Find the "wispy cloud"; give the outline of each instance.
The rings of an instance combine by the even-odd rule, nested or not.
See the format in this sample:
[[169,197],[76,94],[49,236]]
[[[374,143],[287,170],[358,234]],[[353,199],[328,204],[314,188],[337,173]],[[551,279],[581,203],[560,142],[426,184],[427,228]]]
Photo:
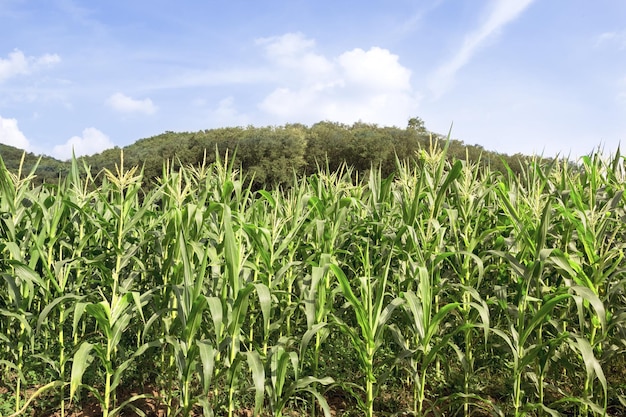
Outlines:
[[469,63],[478,50],[491,38],[499,33],[501,29],[521,15],[535,0],[496,0],[490,10],[484,22],[474,31],[468,34],[459,50],[455,55],[436,70],[433,79],[431,80],[430,87],[436,97],[440,96],[449,90],[454,82],[455,74]]
[[116,111],[123,113],[137,113],[152,114],[156,112],[157,108],[154,104],[151,99],[148,98],[140,100],[127,96],[119,92],[114,94],[107,99],[106,104]]
[[442,4],[444,0],[434,0],[429,4],[424,7],[420,2],[421,8],[415,12],[411,14],[398,24],[393,33],[397,36],[403,37],[412,33],[418,28],[422,25],[424,18],[431,12]]
[[45,54],[39,57],[27,56],[21,51],[16,48],[14,51],[8,54],[8,58],[4,59],[0,58],[0,83],[1,83],[15,76],[28,74],[34,71],[44,68],[48,68],[60,62],[61,58],[56,54]]
[[596,46],[600,46],[608,44],[612,45],[616,45],[621,50],[626,49],[626,29],[621,31],[617,31],[605,32],[599,35],[596,39]]

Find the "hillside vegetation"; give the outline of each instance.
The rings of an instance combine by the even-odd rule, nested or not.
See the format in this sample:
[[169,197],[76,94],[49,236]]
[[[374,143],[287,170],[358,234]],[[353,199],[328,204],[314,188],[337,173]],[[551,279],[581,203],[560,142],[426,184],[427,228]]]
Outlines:
[[[294,179],[294,173],[300,176],[316,173],[318,166],[334,170],[345,163],[362,176],[373,166],[381,168],[383,175],[388,175],[396,169],[396,155],[400,160],[414,158],[421,149],[427,149],[432,137],[436,139],[441,136],[428,131],[420,119],[412,118],[405,129],[394,127],[381,127],[372,124],[360,123],[349,125],[327,122],[322,122],[309,126],[298,124],[267,127],[236,127],[205,130],[194,132],[168,132],[149,138],[143,139],[123,148],[125,169],[135,166],[142,166],[145,186],[152,184],[154,179],[162,176],[165,163],[175,166],[199,165],[204,162],[215,162],[216,150],[222,158],[235,155],[234,163],[236,167],[241,167],[257,188],[291,184]],[[467,145],[453,139],[449,146],[448,157],[489,165],[493,170],[505,171],[504,162],[517,173],[529,158],[521,155],[507,156],[488,151],[477,145]],[[69,162],[63,162],[44,156],[37,168],[35,183],[50,182],[55,183],[69,171]],[[94,176],[104,168],[112,170],[120,159],[120,148],[115,147],[96,155],[80,158],[81,162],[86,163]],[[0,144],[0,154],[10,172],[17,172],[23,151]],[[30,172],[39,158],[32,154],[26,154],[23,172]]]

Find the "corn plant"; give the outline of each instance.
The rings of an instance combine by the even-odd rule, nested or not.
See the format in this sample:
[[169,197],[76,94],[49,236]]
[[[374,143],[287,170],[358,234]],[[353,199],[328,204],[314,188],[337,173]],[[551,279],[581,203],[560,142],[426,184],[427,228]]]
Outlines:
[[394,338],[403,350],[401,357],[408,361],[408,365],[413,383],[413,413],[418,416],[422,416],[425,412],[424,405],[426,397],[426,383],[429,367],[440,357],[442,349],[447,347],[453,334],[464,329],[460,327],[453,332],[448,332],[443,336],[442,328],[448,327],[445,320],[449,314],[460,307],[462,303],[454,302],[446,304],[435,311],[434,305],[436,293],[430,274],[425,267],[415,267],[418,292],[408,291],[402,294],[403,307],[408,317],[408,324],[403,331],[397,326],[392,327]]
[[27,243],[32,229],[28,213],[35,197],[30,190],[30,183],[34,176],[34,171],[22,177],[23,156],[17,174],[9,173],[2,161],[0,165],[0,235],[2,239],[0,246],[3,255],[2,266],[2,277],[7,286],[4,302],[0,309],[0,314],[3,318],[4,326],[2,339],[5,343],[4,350],[8,359],[1,359],[1,363],[16,373],[14,396],[16,414],[21,409],[22,384],[26,382],[24,372],[25,356],[28,352],[33,353],[35,310],[39,301],[39,294],[46,291],[47,284],[29,264]]
[[462,345],[457,351],[463,370],[463,414],[468,417],[471,413],[471,403],[473,392],[471,385],[476,381],[475,356],[477,330],[481,325],[484,331],[484,345],[488,344],[488,336],[490,323],[487,302],[481,297],[480,292],[485,272],[484,264],[488,262],[487,253],[488,242],[494,242],[500,231],[494,212],[494,192],[491,184],[492,176],[488,168],[478,169],[480,161],[475,164],[465,162],[460,176],[451,184],[450,205],[446,210],[448,216],[450,236],[447,247],[448,254],[443,258],[454,272],[452,279],[459,283],[461,304],[459,312],[462,316],[462,321],[465,325]]
[[81,384],[82,373],[86,368],[85,364],[92,361],[92,350],[105,371],[104,393],[92,390],[102,406],[102,412],[105,417],[117,415],[125,404],[116,408],[116,389],[120,382],[123,373],[137,357],[153,346],[152,342],[144,344],[118,364],[119,344],[133,319],[144,319],[142,306],[146,304],[150,293],[140,294],[133,290],[135,275],[132,271],[136,253],[139,249],[142,236],[137,236],[137,230],[150,204],[150,200],[144,201],[145,205],[137,208],[137,195],[140,190],[141,175],[135,175],[135,168],[124,172],[123,153],[116,174],[109,171],[105,172],[107,181],[102,187],[111,187],[109,195],[104,195],[100,201],[104,210],[99,219],[107,224],[101,224],[105,243],[113,254],[113,261],[111,270],[105,262],[98,262],[94,264],[93,275],[101,277],[104,283],[108,284],[107,293],[100,289],[101,301],[88,303],[84,309],[86,315],[94,320],[103,339],[103,343],[93,344],[85,340],[74,356],[70,389],[71,398]]
[[[318,402],[325,416],[330,417],[330,410],[325,398],[314,388],[316,384],[328,385],[334,382],[332,378],[318,378],[310,376],[300,376],[301,369],[300,358],[313,334],[309,333],[304,335],[300,349],[293,349],[294,340],[283,337],[271,349],[267,358],[269,365],[268,371],[269,379],[266,384],[266,390],[272,415],[276,417],[282,417],[284,409],[288,402],[298,395],[305,393],[312,395]],[[293,376],[289,378],[289,368]]]
[[[520,183],[513,183],[515,187],[507,191],[502,183],[499,189],[500,200],[512,220],[512,224],[518,238],[512,251],[506,252],[493,251],[493,253],[509,262],[511,272],[517,279],[511,280],[513,289],[513,311],[511,310],[506,287],[501,294],[500,305],[505,309],[510,335],[498,329],[494,329],[495,334],[503,338],[511,350],[513,379],[513,408],[516,416],[524,415],[533,404],[525,397],[526,393],[523,389],[522,383],[527,366],[537,363],[537,357],[546,351],[544,347],[544,326],[548,321],[549,315],[555,307],[570,295],[561,291],[555,293],[551,288],[544,284],[544,265],[551,252],[546,243],[552,207],[550,199],[544,202],[543,209],[537,198],[542,198],[542,193],[520,192]],[[543,407],[543,370],[539,370],[539,405]],[[524,223],[528,220],[532,221],[540,214],[539,225]],[[529,187],[540,186],[530,178],[527,182]],[[528,210],[534,216],[527,216],[523,210]],[[526,342],[534,342],[529,348]],[[539,363],[548,363],[545,359]]]
[[[581,296],[575,298],[576,310],[579,319],[577,327],[572,326],[571,331],[576,334],[571,347],[580,354],[587,365],[600,360],[605,366],[619,351],[611,337],[608,322],[612,323],[611,330],[622,326],[621,319],[614,320],[615,303],[611,298],[611,288],[622,279],[623,244],[620,227],[623,212],[623,191],[618,184],[623,175],[619,152],[611,162],[606,162],[597,155],[583,157],[581,171],[576,175],[568,175],[563,181],[568,186],[568,193],[562,193],[556,209],[561,217],[560,223],[570,245],[564,245],[551,256],[555,266],[563,275],[566,285],[574,287]],[[581,404],[581,414],[586,414],[590,405],[597,414],[598,409],[593,381],[595,375],[601,383],[604,409],[607,407],[607,386],[601,366],[587,368],[582,392],[585,399]]]
[[279,193],[272,194],[263,190],[259,191],[259,197],[247,212],[252,216],[244,220],[243,228],[250,239],[251,250],[255,257],[248,262],[256,267],[254,281],[259,281],[269,288],[277,302],[275,311],[280,311],[278,320],[284,322],[284,326],[275,325],[271,330],[268,323],[264,322],[263,328],[264,340],[263,353],[267,353],[270,332],[277,330],[284,336],[291,337],[294,317],[298,304],[295,299],[296,281],[299,275],[302,262],[299,258],[299,246],[296,240],[307,223],[310,216],[310,210],[305,203],[302,186],[291,192],[290,197],[283,198]]
[[[331,331],[327,325],[332,319],[337,291],[333,284],[328,268],[333,262],[338,263],[343,254],[345,245],[350,241],[352,224],[351,213],[359,209],[360,203],[358,192],[352,184],[352,172],[345,165],[335,172],[322,171],[308,179],[308,196],[307,205],[312,213],[312,218],[303,232],[303,241],[304,251],[307,255],[306,262],[310,267],[310,272],[301,283],[301,304],[305,315],[307,332],[314,331],[315,338],[312,354],[311,374],[317,378],[320,365],[320,358],[323,354],[323,345],[329,336]],[[311,414],[315,415],[316,409],[312,407]]]
[[387,323],[396,307],[402,304],[402,299],[397,297],[386,303],[386,292],[389,273],[390,258],[386,263],[379,276],[373,276],[370,261],[369,248],[366,243],[366,248],[358,255],[362,269],[356,273],[363,274],[357,277],[357,294],[353,291],[351,281],[339,266],[331,264],[330,269],[337,279],[343,296],[355,314],[357,328],[352,327],[337,315],[333,315],[334,322],[339,329],[348,336],[350,343],[357,353],[362,371],[365,375],[365,393],[364,412],[369,417],[373,417],[373,407],[378,388],[376,384],[377,380],[375,372],[375,355],[384,342]]
[[170,334],[165,336],[165,342],[172,346],[180,383],[181,401],[181,411],[183,415],[188,416],[196,402],[193,397],[191,384],[197,371],[203,382],[202,396],[208,395],[214,366],[215,348],[210,342],[205,341],[200,332],[203,314],[208,306],[207,299],[202,293],[204,278],[206,274],[208,258],[205,251],[200,251],[201,256],[196,266],[194,253],[187,248],[187,239],[183,229],[179,234],[179,254],[182,261],[182,285],[177,285],[172,288],[176,298],[176,316]]
[[[61,417],[65,417],[67,376],[66,369],[70,358],[68,352],[75,348],[79,334],[73,334],[73,343],[67,343],[65,330],[66,320],[70,317],[73,306],[85,299],[85,295],[80,294],[82,282],[85,277],[83,251],[89,245],[90,231],[86,225],[91,224],[93,220],[87,208],[90,194],[86,188],[91,180],[81,178],[78,162],[73,158],[70,172],[64,182],[60,182],[51,189],[55,192],[43,199],[39,198],[34,200],[30,213],[31,221],[39,232],[32,240],[31,262],[42,271],[48,285],[46,293],[49,296],[42,300],[45,305],[42,309],[37,321],[37,332],[46,332],[50,334],[57,334],[56,342],[57,346],[46,346],[45,352],[37,355],[53,369],[58,376],[58,381],[63,384],[59,393]],[[53,342],[53,338],[45,337],[46,342]]]

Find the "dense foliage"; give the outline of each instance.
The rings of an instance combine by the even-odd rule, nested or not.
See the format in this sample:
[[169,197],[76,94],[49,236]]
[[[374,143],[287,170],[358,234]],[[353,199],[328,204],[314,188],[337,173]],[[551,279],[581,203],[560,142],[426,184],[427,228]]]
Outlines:
[[0,157],[9,171],[15,173],[21,169],[25,172],[30,172],[34,169],[36,169],[37,178],[34,180],[38,183],[47,182],[57,182],[60,176],[65,176],[69,170],[70,164],[66,162],[63,162],[47,156],[38,156],[30,152],[0,143]]
[[1,415],[30,410],[45,416],[59,411],[61,415],[96,400],[104,416],[119,415],[124,409],[160,406],[170,415],[240,415],[244,413],[279,416],[291,409],[305,414],[384,415],[412,412],[416,415],[624,415],[626,316],[624,266],[626,172],[621,155],[606,161],[598,155],[583,158],[579,169],[557,161],[546,165],[536,158],[519,175],[449,158],[436,146],[422,150],[414,163],[397,161],[394,175],[386,176],[376,167],[361,178],[343,164],[336,170],[320,170],[284,189],[257,190],[227,161],[162,171],[157,186],[143,192],[141,170],[119,167],[102,172],[101,186],[74,161],[67,177],[55,184],[34,185],[30,176],[12,174],[0,165],[0,325]]
[[[176,165],[200,165],[203,161],[214,162],[215,148],[223,159],[227,153],[234,156],[234,165],[241,168],[248,179],[252,180],[255,188],[271,188],[277,185],[289,185],[293,183],[295,174],[302,176],[317,173],[319,165],[335,172],[343,163],[353,168],[355,173],[364,174],[373,166],[381,168],[383,175],[390,175],[395,169],[396,155],[402,159],[411,158],[423,147],[427,147],[432,137],[439,138],[437,134],[428,131],[420,119],[412,118],[405,129],[394,127],[381,127],[373,124],[357,123],[351,125],[329,122],[320,122],[309,127],[301,124],[294,124],[272,127],[233,127],[181,133],[169,132],[150,138],[140,140],[124,149],[127,168],[142,165],[145,179],[150,180],[161,176],[164,159]],[[510,157],[487,151],[477,145],[466,145],[459,141],[451,140],[447,157],[477,162],[502,171],[505,163],[518,173],[524,161],[529,159],[519,154]],[[119,154],[119,149],[112,149],[85,159],[95,175],[102,168],[113,169]]]
[[[253,181],[255,189],[293,184],[295,174],[299,177],[316,173],[320,165],[333,171],[345,164],[351,166],[355,173],[366,175],[371,166],[380,167],[384,176],[390,175],[395,169],[396,155],[402,159],[411,158],[423,147],[427,147],[431,137],[440,137],[426,129],[420,118],[412,118],[405,129],[394,127],[381,127],[373,124],[357,123],[350,125],[328,122],[320,122],[309,127],[301,124],[294,124],[272,127],[234,127],[188,132],[166,132],[157,136],[140,140],[123,148],[125,156],[125,170],[137,165],[143,168],[144,185],[149,188],[157,177],[161,177],[164,162],[178,166],[199,165],[205,161],[215,162],[215,149],[223,159],[227,153],[234,157],[234,165],[241,168],[248,179]],[[519,154],[510,156],[490,152],[477,145],[467,145],[453,139],[449,144],[448,157],[488,165],[495,170],[504,170],[504,163],[519,173],[522,166],[529,158]],[[37,168],[35,181],[55,183],[69,171],[71,164],[44,157]],[[113,148],[96,155],[80,158],[89,165],[94,176],[104,168],[113,170],[119,159],[120,148]],[[0,154],[9,170],[16,172],[20,164],[22,150],[0,145]],[[35,155],[27,154],[24,169],[27,173],[38,162]]]

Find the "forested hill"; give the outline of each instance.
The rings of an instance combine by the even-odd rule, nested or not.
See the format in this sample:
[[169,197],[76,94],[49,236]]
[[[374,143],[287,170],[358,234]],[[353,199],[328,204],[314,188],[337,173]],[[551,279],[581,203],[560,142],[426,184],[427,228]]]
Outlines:
[[[316,172],[318,165],[327,166],[332,170],[336,169],[344,162],[360,172],[365,172],[373,165],[382,167],[384,175],[390,174],[395,168],[396,155],[401,159],[415,157],[420,148],[428,148],[431,138],[445,140],[442,136],[429,132],[418,117],[410,120],[406,128],[386,127],[363,123],[348,125],[330,122],[322,122],[309,126],[298,124],[264,127],[238,127],[222,128],[192,132],[168,132],[138,141],[124,148],[124,166],[129,167],[138,165],[143,167],[145,176],[148,180],[161,176],[164,163],[169,161],[175,164],[194,165],[202,163],[205,157],[207,162],[213,162],[216,148],[221,156],[235,154],[235,165],[253,177],[257,186],[270,186],[292,182],[294,171],[300,175]],[[447,157],[472,160],[491,165],[493,169],[504,170],[503,160],[517,172],[525,159],[522,155],[507,156],[488,151],[477,145],[467,145],[457,140],[451,140]],[[55,182],[68,171],[69,163],[43,156],[36,172],[39,181]],[[120,148],[116,147],[95,155],[81,158],[95,174],[104,168],[113,169],[120,160]],[[18,169],[24,151],[5,145],[0,145],[0,155],[8,169],[14,172]],[[27,154],[21,172],[28,173],[39,159],[37,155]]]
[[0,156],[4,164],[9,171],[13,173],[17,173],[21,170],[21,177],[25,177],[37,166],[36,174],[38,181],[44,181],[49,182],[54,181],[58,181],[59,176],[65,175],[68,171],[69,167],[69,163],[61,161],[49,156],[41,156],[30,153],[18,148],[0,143]]

